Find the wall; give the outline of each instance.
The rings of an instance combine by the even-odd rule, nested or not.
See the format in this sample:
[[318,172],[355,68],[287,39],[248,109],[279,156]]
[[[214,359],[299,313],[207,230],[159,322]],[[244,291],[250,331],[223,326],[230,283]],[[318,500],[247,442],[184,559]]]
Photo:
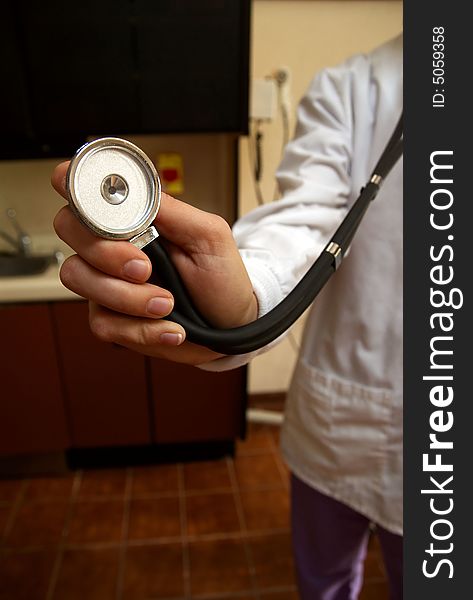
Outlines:
[[[251,65],[252,77],[263,78],[280,66],[288,66],[291,72],[292,128],[297,103],[304,92],[314,72],[326,65],[335,64],[354,52],[368,50],[402,30],[402,3],[398,1],[370,1],[266,0],[254,0],[253,4]],[[17,209],[19,221],[32,233],[52,232],[51,223],[54,215],[63,202],[50,187],[49,178],[53,167],[59,160],[45,161],[0,162],[0,227],[10,231],[4,212],[5,207],[13,206]],[[299,322],[294,328],[296,341],[292,338],[285,341],[265,355],[257,358],[250,367],[250,393],[286,390],[296,357],[294,346],[302,328]],[[274,191],[274,172],[280,158],[282,131],[280,119],[265,125],[263,190],[265,198],[272,198]],[[257,206],[248,157],[248,138],[242,138],[240,142],[240,213],[244,213]]]
[[[324,66],[336,64],[348,56],[357,52],[368,51],[377,45],[399,33],[402,29],[402,1],[362,1],[274,0],[253,0],[251,78],[264,78],[280,67],[288,67],[290,71],[291,99],[290,127],[292,132],[297,105],[315,72]],[[296,351],[303,325],[303,317],[294,327],[291,336],[269,352],[256,358],[250,366],[250,393],[263,393],[286,390],[296,359]],[[265,201],[272,200],[274,192],[274,174],[280,159],[282,135],[281,118],[263,125],[263,167],[262,188]],[[257,205],[255,190],[250,168],[248,137],[240,140],[240,214],[246,213]]]
[[[184,167],[184,192],[178,197],[184,201],[190,202],[204,210],[220,213],[229,220],[234,216],[234,187],[235,174],[233,154],[235,136],[226,134],[205,134],[185,135],[174,135],[148,136],[129,136],[129,139],[141,148],[155,161],[159,152],[176,152],[181,155]],[[0,228],[13,235],[14,231],[5,214],[7,207],[15,208],[19,222],[32,237],[54,234],[52,223],[56,213],[65,202],[50,186],[50,177],[53,170],[58,163],[67,158],[42,160],[0,161]],[[7,247],[5,242],[0,238],[0,250]]]

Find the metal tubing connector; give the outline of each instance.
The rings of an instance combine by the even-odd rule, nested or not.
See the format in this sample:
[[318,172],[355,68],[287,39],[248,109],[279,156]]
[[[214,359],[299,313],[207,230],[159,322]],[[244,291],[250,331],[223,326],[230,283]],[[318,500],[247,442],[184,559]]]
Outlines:
[[332,242],[329,243],[325,249],[328,253],[332,254],[335,260],[335,269],[337,270],[339,267],[342,261],[343,256],[342,255],[342,248],[336,243],[332,241]]

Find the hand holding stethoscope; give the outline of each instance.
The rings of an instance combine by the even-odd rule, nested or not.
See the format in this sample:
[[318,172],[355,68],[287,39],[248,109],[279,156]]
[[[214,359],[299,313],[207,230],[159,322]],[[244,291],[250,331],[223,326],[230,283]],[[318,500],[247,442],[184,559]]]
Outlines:
[[[72,211],[90,231],[107,240],[128,240],[126,244],[143,250],[154,266],[151,281],[163,285],[174,294],[174,305],[171,311],[157,311],[156,317],[169,315],[169,320],[184,328],[179,332],[158,333],[161,343],[182,341],[184,332],[192,342],[222,354],[243,354],[267,345],[288,329],[310,304],[340,264],[370,203],[376,196],[382,183],[403,152],[402,116],[368,182],[321,254],[289,295],[268,313],[255,320],[256,306],[250,283],[229,228],[220,218],[184,205],[168,196],[166,202],[175,213],[169,220],[160,213],[161,193],[159,178],[151,162],[141,150],[129,142],[116,138],[98,139],[80,148],[69,165],[64,186],[55,188],[68,199]],[[61,238],[87,260],[75,258],[62,268],[62,278],[67,287],[114,311],[144,318],[153,316],[150,307],[165,304],[164,300],[150,299],[136,307],[132,300],[133,292],[128,281],[126,286],[111,285],[107,279],[102,280],[107,289],[99,291],[97,273],[83,268],[88,265],[99,269],[102,273],[127,278],[127,264],[111,268],[99,254],[75,244],[60,218],[56,222],[56,229]],[[77,262],[76,273],[82,268],[84,280],[96,285],[85,286],[71,274],[70,263]],[[166,294],[164,290],[144,281],[138,292]],[[146,332],[145,322],[141,321],[141,339],[145,346],[153,345]],[[157,216],[159,221],[160,235],[152,223]],[[92,319],[92,327],[99,331],[106,328],[95,325]],[[106,329],[105,339],[112,337]]]
[[[66,260],[61,269],[61,278],[66,287],[90,300],[90,324],[93,331],[102,340],[114,342],[145,354],[193,364],[205,362],[217,356],[214,352],[185,341],[186,333],[183,327],[166,319],[173,306],[172,295],[169,291],[146,282],[151,273],[150,260],[140,249],[126,241],[113,241],[97,237],[77,219],[68,207],[63,207],[54,220],[57,234],[78,254]],[[218,327],[230,327],[246,323],[256,318],[257,307],[253,291],[229,227],[220,217],[204,212],[162,193],[160,208],[156,224],[160,232],[168,241],[169,252],[190,292],[195,298],[199,309],[211,323]],[[52,178],[53,187],[67,200],[65,181],[68,163],[63,163],[56,168]],[[158,311],[152,313],[148,310],[149,302]]]

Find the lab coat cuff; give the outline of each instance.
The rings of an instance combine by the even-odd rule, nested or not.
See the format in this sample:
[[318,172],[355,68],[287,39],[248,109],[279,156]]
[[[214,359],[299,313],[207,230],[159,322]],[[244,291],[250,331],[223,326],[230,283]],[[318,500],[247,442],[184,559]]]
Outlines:
[[269,266],[260,259],[256,259],[247,254],[243,251],[241,255],[252,284],[254,292],[258,302],[258,319],[267,313],[283,300],[283,291],[278,279]]

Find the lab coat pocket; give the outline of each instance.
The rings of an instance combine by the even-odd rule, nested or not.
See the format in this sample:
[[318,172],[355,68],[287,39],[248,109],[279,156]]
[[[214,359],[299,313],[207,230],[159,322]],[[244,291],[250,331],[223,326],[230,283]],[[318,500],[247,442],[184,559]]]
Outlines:
[[295,420],[299,421],[298,425],[302,436],[306,436],[306,441],[313,440],[311,444],[313,448],[312,461],[317,464],[317,471],[332,475],[353,477],[370,472],[374,475],[382,473],[386,463],[390,442],[390,429],[392,425],[392,394],[390,390],[364,386],[333,376],[328,376],[306,363],[301,363],[298,367],[291,391],[291,397],[289,405],[293,404],[294,409],[288,408],[288,418],[295,426]]
[[336,460],[340,471],[353,475],[369,472],[381,474],[384,470],[388,454],[389,430],[392,424],[391,394],[389,390],[370,388],[354,384],[347,384],[336,380],[331,388],[332,410],[331,430],[333,438],[337,440]]

